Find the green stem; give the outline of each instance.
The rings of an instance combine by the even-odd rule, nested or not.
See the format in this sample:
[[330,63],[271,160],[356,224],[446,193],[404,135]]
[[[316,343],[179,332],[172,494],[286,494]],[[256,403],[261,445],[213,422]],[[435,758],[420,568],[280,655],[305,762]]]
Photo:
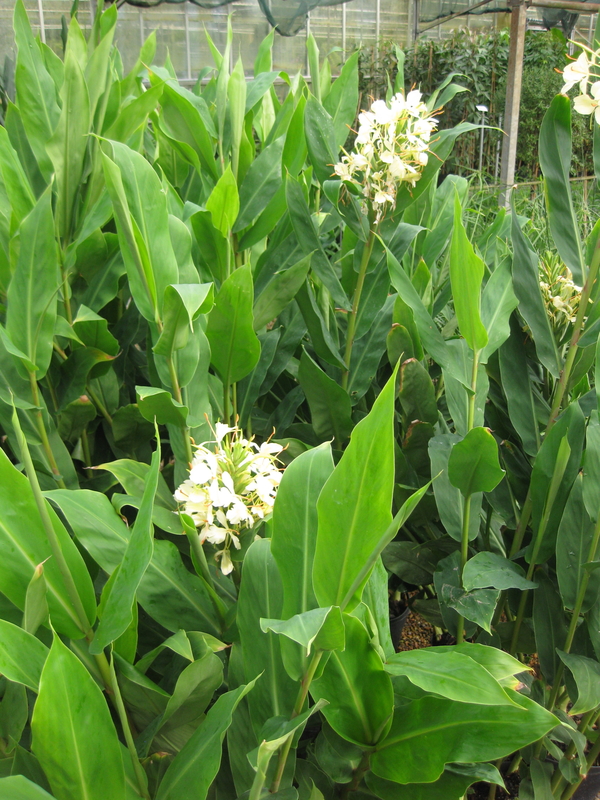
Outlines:
[[84,466],[86,474],[88,478],[93,478],[93,473],[91,468],[92,466],[92,461],[87,432],[87,428],[84,428],[81,435],[81,441],[82,449],[85,461],[85,465]]
[[[461,534],[461,558],[459,579],[462,585],[462,577],[463,571],[468,559],[469,543],[469,536],[471,509],[471,496],[470,494],[463,497],[463,514]],[[467,422],[467,432],[471,431],[474,427],[477,384],[477,378],[480,354],[480,351],[473,351],[473,357],[470,392],[468,399]],[[464,641],[464,630],[465,620],[460,614],[457,624],[457,643],[460,644]]]
[[[593,726],[600,716],[600,710],[594,709],[585,714],[581,719],[578,726],[578,731],[584,734],[590,724]],[[558,768],[553,775],[551,786],[554,796],[559,798],[561,789],[567,782]],[[572,741],[565,752],[565,758],[570,759],[574,756],[577,748],[574,742]]]
[[[118,714],[132,763],[134,772],[140,795],[146,800],[150,800],[150,796],[146,787],[145,773],[139,760],[133,737],[114,668],[114,663],[111,663],[109,671],[110,684],[114,698],[114,704]],[[106,662],[106,657],[102,655]]]
[[112,428],[113,422],[112,416],[109,413],[104,404],[100,399],[95,391],[88,385],[86,387],[86,393],[91,399],[94,404],[98,410]]
[[51,469],[55,477],[58,486],[63,489],[67,488],[60,474],[48,437],[43,418],[43,413],[40,407],[40,399],[38,385],[34,373],[29,373],[32,398],[34,405],[38,407],[34,412],[36,423],[44,451],[47,457]]
[[[308,694],[309,689],[323,654],[322,650],[315,651],[306,672],[301,681],[301,684],[291,716],[292,720],[301,713]],[[293,737],[291,735],[280,751],[276,772],[270,788],[270,793],[274,793],[278,791],[281,782],[292,743]]]
[[[594,764],[600,754],[600,736],[599,734],[596,740],[590,750],[587,757],[587,765],[586,774]],[[570,800],[570,799],[579,787],[583,780],[583,776],[574,784],[569,785],[561,796],[561,800]]]
[[[172,357],[168,357],[167,360],[171,384],[173,393],[177,402],[184,406],[182,394],[174,363]],[[193,460],[193,455],[189,430],[187,425],[181,429],[188,467],[190,466]]]
[[223,602],[217,593],[214,584],[200,539],[196,530],[189,530],[187,524],[183,526],[190,545],[193,563],[197,573],[203,582],[208,592],[220,622],[222,631],[225,630],[226,624],[225,619],[227,610]]
[[[468,559],[470,519],[471,503],[471,494],[464,497],[463,515],[461,537],[461,551],[460,578],[461,584],[463,571]],[[457,624],[457,643],[460,644],[464,642],[464,618],[460,614]]]
[[343,785],[340,795],[340,800],[345,800],[350,797],[350,794],[358,789],[363,777],[369,768],[370,757],[371,753],[369,752],[365,752],[357,768],[353,772],[353,776],[351,782]]
[[371,256],[375,240],[377,228],[372,226],[369,235],[368,239],[364,247],[356,285],[353,298],[352,309],[349,316],[348,321],[344,359],[346,368],[342,376],[342,386],[345,390],[348,384],[351,358],[356,328],[356,324],[359,305],[368,266]]
[[[536,567],[537,561],[556,496],[566,469],[570,452],[566,436],[561,441],[541,521],[536,535],[529,565],[526,575],[526,579],[531,581]],[[514,655],[517,649],[518,638],[524,615],[529,590],[524,590],[521,596],[518,610],[515,620],[509,652]]]

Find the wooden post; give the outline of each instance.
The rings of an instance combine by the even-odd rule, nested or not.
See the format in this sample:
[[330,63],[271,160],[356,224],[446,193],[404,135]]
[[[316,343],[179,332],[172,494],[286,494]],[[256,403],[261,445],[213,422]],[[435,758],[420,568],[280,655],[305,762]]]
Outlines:
[[511,0],[510,5],[512,9],[511,16],[510,41],[504,121],[504,130],[506,134],[503,140],[500,183],[502,187],[502,191],[499,202],[501,206],[508,206],[510,201],[510,194],[514,180],[519,121],[519,112],[522,83],[524,46],[525,39],[527,4],[521,0]]

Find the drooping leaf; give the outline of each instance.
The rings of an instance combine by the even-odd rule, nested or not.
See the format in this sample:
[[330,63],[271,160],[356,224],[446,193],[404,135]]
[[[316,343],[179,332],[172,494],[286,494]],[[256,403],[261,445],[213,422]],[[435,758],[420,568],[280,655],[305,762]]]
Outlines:
[[392,675],[404,675],[414,684],[427,692],[441,695],[451,700],[482,705],[514,705],[514,701],[484,667],[464,654],[456,652],[436,653],[434,647],[397,653],[387,659],[385,670]]
[[48,654],[48,649],[42,642],[30,633],[2,618],[0,622],[0,671],[8,680],[19,683],[37,692],[41,673]]
[[490,587],[501,590],[516,588],[523,590],[536,588],[536,583],[526,580],[524,570],[517,564],[495,553],[489,552],[480,552],[467,561],[463,570],[463,586],[468,592],[474,589]]
[[489,492],[493,490],[504,476],[504,471],[500,468],[498,456],[498,446],[493,436],[487,428],[477,427],[469,431],[463,440],[453,446],[448,463],[448,476],[452,484],[460,490],[464,497],[468,497],[477,492]]
[[390,731],[371,758],[371,768],[377,776],[402,783],[413,783],[437,780],[442,774],[445,764],[458,760],[463,763],[493,761],[539,739],[556,725],[556,718],[539,705],[516,693],[511,693],[516,705],[488,706],[456,702],[441,698],[425,697],[400,708],[395,713]]

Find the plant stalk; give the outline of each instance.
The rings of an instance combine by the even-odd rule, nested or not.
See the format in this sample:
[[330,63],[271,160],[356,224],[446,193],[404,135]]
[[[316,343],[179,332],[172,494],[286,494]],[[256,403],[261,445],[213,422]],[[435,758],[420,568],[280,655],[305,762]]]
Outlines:
[[196,530],[188,530],[188,526],[184,525],[184,529],[190,545],[194,566],[198,575],[203,582],[208,592],[220,622],[222,632],[226,627],[225,617],[227,613],[227,609],[216,591],[203,548]]
[[[292,720],[301,713],[308,694],[309,689],[323,654],[322,649],[314,653],[306,672],[301,681],[300,687],[291,716]],[[292,743],[293,736],[291,735],[280,751],[276,772],[270,788],[270,793],[275,794],[278,790],[281,782]]]
[[[600,754],[600,734],[589,751],[587,758],[587,767],[586,774],[594,764]],[[577,790],[584,779],[583,777],[580,777],[578,781],[574,784],[569,785],[561,796],[561,800],[569,800]]]
[[40,407],[40,399],[38,385],[34,373],[29,373],[31,392],[34,405],[38,407],[34,412],[36,423],[44,451],[48,459],[49,464],[58,486],[63,489],[67,488],[60,474],[50,443],[43,419],[42,409]]
[[[176,400],[180,404],[184,406],[182,394],[172,356],[167,358],[172,390]],[[183,442],[185,450],[188,467],[191,466],[193,459],[193,455],[189,430],[187,424],[182,430]]]
[[377,230],[377,226],[372,225],[370,231],[368,239],[364,247],[362,256],[356,285],[353,298],[352,307],[348,320],[344,358],[346,368],[342,376],[342,386],[345,390],[348,385],[350,369],[350,364],[356,328],[358,310],[367,270],[372,253]]
[[[470,519],[471,513],[471,493],[463,498],[463,514],[461,534],[461,555],[460,572],[459,577],[462,585],[462,577],[463,571],[468,559]],[[471,381],[471,392],[468,399],[467,426],[467,433],[473,429],[475,421],[475,413],[477,382],[477,377],[480,355],[480,351],[473,351],[473,359]],[[465,621],[462,615],[459,615],[457,626],[457,643],[460,644],[464,642],[464,629]]]

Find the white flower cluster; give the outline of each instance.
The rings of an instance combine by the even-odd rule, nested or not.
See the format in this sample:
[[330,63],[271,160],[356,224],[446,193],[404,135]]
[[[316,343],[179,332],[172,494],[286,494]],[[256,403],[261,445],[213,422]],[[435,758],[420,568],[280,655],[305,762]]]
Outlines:
[[[192,518],[197,528],[202,542],[206,541],[223,547],[215,556],[221,560],[221,569],[224,574],[228,574],[234,569],[230,554],[231,547],[240,548],[239,533],[253,527],[255,523],[271,513],[282,474],[277,466],[277,457],[283,446],[268,441],[259,446],[243,437],[239,428],[217,423],[215,427],[215,440],[197,446],[188,479],[183,482],[174,493],[175,500],[183,505],[182,510]],[[204,444],[215,444],[213,451]]]
[[600,56],[600,50],[594,51],[582,45],[578,45],[585,48],[577,59],[567,65],[563,71],[563,76],[565,83],[561,92],[565,94],[578,84],[581,93],[573,99],[573,107],[579,114],[586,115],[594,114],[596,122],[600,125],[600,72],[599,68]]
[[556,255],[547,252],[545,257],[540,258],[540,286],[550,323],[558,341],[568,332],[570,324],[575,322],[581,296],[582,288],[573,282],[571,272]]
[[389,105],[383,100],[374,101],[369,111],[361,112],[359,116],[359,127],[354,152],[345,154],[334,168],[336,174],[344,181],[350,182],[361,188],[364,197],[372,202],[380,217],[387,207],[395,204],[398,184],[407,183],[414,187],[428,161],[428,150],[431,137],[438,124],[422,99],[421,92],[414,90],[405,95],[399,93],[392,97]]

